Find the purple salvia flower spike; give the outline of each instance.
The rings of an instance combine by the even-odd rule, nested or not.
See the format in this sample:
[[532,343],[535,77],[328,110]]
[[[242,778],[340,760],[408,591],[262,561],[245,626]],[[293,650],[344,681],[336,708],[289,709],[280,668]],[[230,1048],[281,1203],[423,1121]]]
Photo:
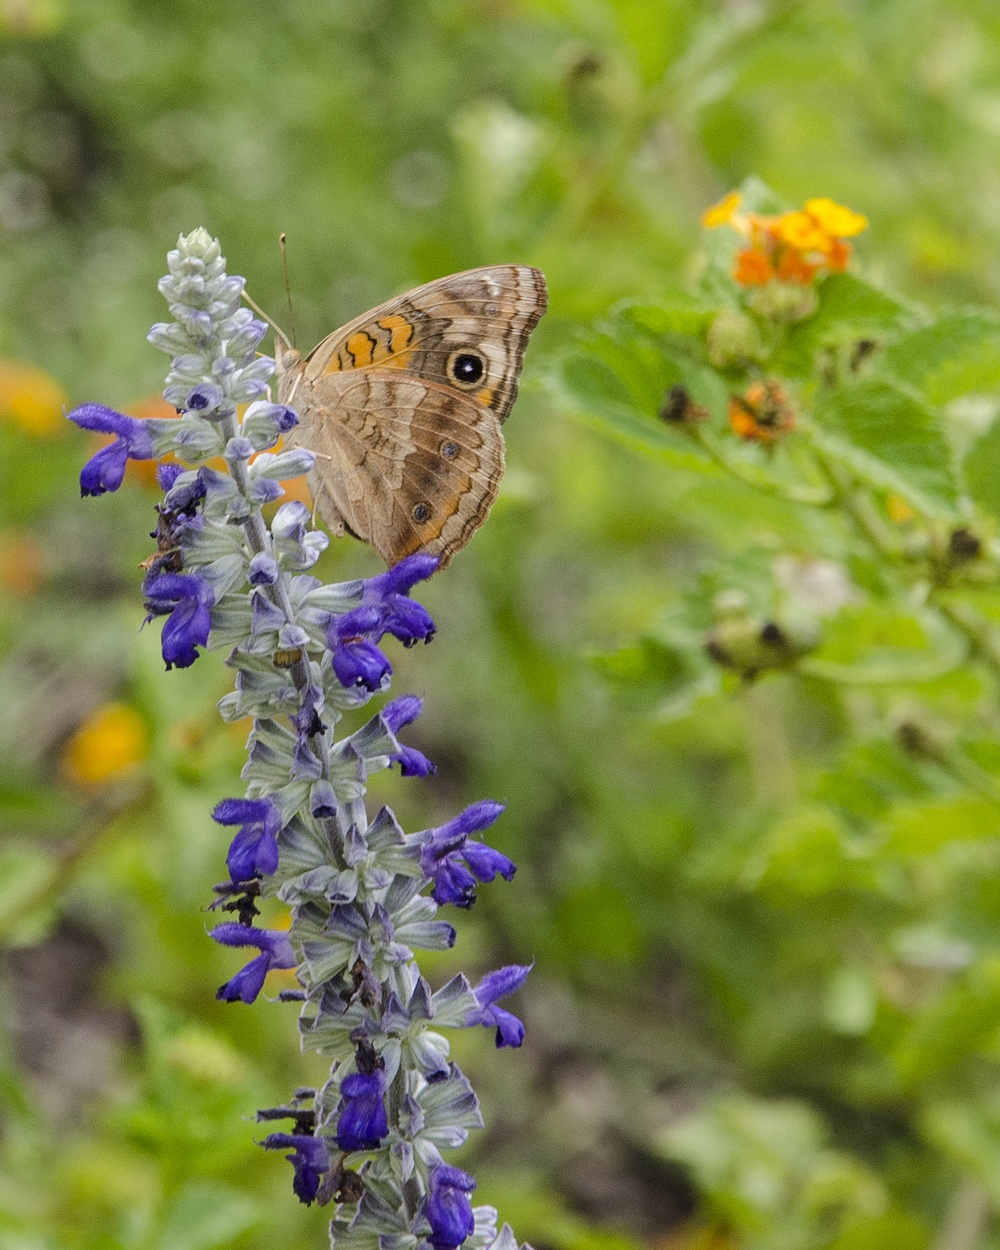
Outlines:
[[[245,796],[222,799],[211,816],[232,833],[226,857],[229,879],[217,886],[214,906],[236,916],[210,930],[214,941],[250,956],[217,992],[219,1001],[252,1004],[261,995],[269,972],[295,969],[300,989],[280,988],[278,1001],[299,1003],[304,1046],[335,1056],[329,1080],[321,1091],[297,1091],[292,1105],[261,1116],[294,1120],[293,1132],[270,1133],[260,1144],[292,1162],[294,1194],[305,1204],[336,1200],[332,1245],[400,1244],[456,1250],[474,1236],[477,1250],[517,1250],[508,1229],[496,1231],[491,1208],[472,1208],[473,1177],[441,1160],[441,1142],[457,1145],[482,1122],[476,1098],[436,1028],[484,1025],[496,1029],[498,1046],[520,1046],[524,1026],[497,1001],[521,986],[529,969],[515,965],[489,974],[473,991],[460,976],[436,994],[421,975],[414,951],[450,947],[456,930],[435,916],[439,905],[471,906],[479,885],[515,874],[513,861],[478,839],[505,808],[491,799],[472,804],[440,826],[408,836],[386,807],[370,818],[363,798],[370,773],[395,765],[408,777],[434,773],[428,757],[396,736],[421,715],[421,698],[399,696],[348,737],[335,738],[338,719],[387,689],[393,672],[385,640],[411,645],[434,637],[434,621],[410,593],[439,567],[437,557],[417,552],[370,579],[326,586],[307,573],[328,543],[301,502],[286,501],[267,522],[262,509],[282,493],[280,481],[312,470],[316,456],[301,446],[272,453],[280,437],[300,424],[292,407],[262,396],[275,372],[274,360],[256,353],[266,327],[239,303],[244,279],[228,276],[218,242],[199,229],[178,241],[160,286],[174,320],[153,327],[149,341],[172,356],[163,396],[179,410],[176,420],[142,421],[97,404],[83,404],[68,415],[80,427],[113,435],[80,474],[83,493],[96,496],[119,488],[129,459],[162,459],[156,474],[166,496],[157,508],[156,550],[143,567],[146,617],[164,616],[161,650],[167,667],[189,667],[203,649],[224,650],[237,681],[218,707],[228,721],[251,718]],[[290,909],[290,929],[257,927],[258,901]],[[344,1171],[343,1155],[367,1155],[356,1172]]]

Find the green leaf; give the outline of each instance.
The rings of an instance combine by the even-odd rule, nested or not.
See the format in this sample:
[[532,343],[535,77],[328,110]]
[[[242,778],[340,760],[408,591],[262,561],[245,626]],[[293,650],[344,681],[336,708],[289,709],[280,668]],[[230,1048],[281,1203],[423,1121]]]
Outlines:
[[711,370],[667,348],[635,327],[619,322],[586,336],[580,348],[563,356],[553,380],[561,398],[578,415],[626,445],[678,466],[718,472],[708,457],[689,440],[682,431],[665,424],[658,415],[670,386],[683,383],[695,402],[721,408],[725,401],[724,386]]
[[916,397],[889,381],[871,377],[841,388],[819,393],[814,416],[825,449],[847,462],[858,475],[875,486],[894,491],[923,512],[950,516],[958,500],[958,488],[952,455],[936,415]]
[[848,328],[854,331],[867,330],[884,330],[897,326],[907,314],[907,307],[900,300],[854,273],[833,273],[818,284],[819,304],[816,313],[803,324],[803,332],[810,332],[815,336],[824,336],[833,331]]
[[801,671],[825,680],[852,684],[875,685],[911,684],[934,680],[960,663],[967,653],[964,641],[932,612],[905,611],[884,602],[870,601],[863,604],[848,604],[825,625],[821,647],[800,663]]
[[878,371],[894,375],[908,385],[921,389],[930,401],[937,404],[946,403],[962,394],[995,388],[1000,382],[1000,319],[987,312],[966,311],[947,314],[929,324],[904,333],[885,349]]
[[635,643],[613,652],[593,655],[592,661],[597,670],[627,690],[633,701],[637,694],[644,694],[658,702],[658,719],[671,719],[686,714],[701,695],[715,692],[718,687],[718,672],[705,659],[703,650],[696,646],[685,647],[651,636],[643,636]]
[[972,499],[985,510],[1000,517],[1000,421],[995,421],[985,433],[973,444],[964,460],[962,468],[967,490]]
[[705,332],[715,316],[714,312],[676,305],[666,306],[646,304],[627,304],[620,307],[621,314],[643,330],[656,335],[677,335],[697,337]]
[[831,274],[817,285],[818,305],[816,312],[790,329],[786,341],[774,361],[775,369],[793,376],[807,376],[814,371],[816,353],[826,344],[843,344],[863,338],[879,339],[895,331],[902,325],[909,314],[904,304],[872,284],[851,273]]
[[934,1001],[916,1021],[897,1049],[895,1058],[901,1078],[907,1083],[922,1081],[933,1074],[947,1071],[955,1063],[989,1043],[995,1033],[997,1020],[1000,1015],[1000,958],[988,958],[969,969]]

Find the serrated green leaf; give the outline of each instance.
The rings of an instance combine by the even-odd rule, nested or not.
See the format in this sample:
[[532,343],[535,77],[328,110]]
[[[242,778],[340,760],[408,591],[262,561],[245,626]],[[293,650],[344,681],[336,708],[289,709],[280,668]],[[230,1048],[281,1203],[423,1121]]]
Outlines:
[[976,384],[976,362],[991,367],[993,384],[1000,381],[1000,319],[988,312],[967,311],[947,314],[924,326],[905,332],[886,348],[879,365],[880,372],[891,374],[907,384],[922,390],[933,403],[946,403],[959,395],[986,388]]
[[923,512],[950,515],[958,501],[959,490],[950,449],[935,413],[918,399],[889,381],[871,377],[835,390],[820,392],[815,409],[816,422],[823,446],[850,465],[859,476],[874,485],[894,491]]
[[672,354],[637,328],[616,323],[587,336],[580,348],[563,356],[553,381],[561,396],[577,414],[626,445],[679,466],[716,471],[708,457],[681,432],[664,423],[658,415],[669,388],[678,383],[685,385],[697,403],[720,402],[721,383],[708,369]]
[[872,328],[886,329],[898,325],[907,312],[906,306],[899,299],[855,274],[846,272],[831,274],[818,284],[819,303],[816,313],[802,326],[815,334],[843,326],[855,329]]
[[879,339],[898,330],[909,316],[906,306],[884,291],[852,273],[837,273],[829,276],[817,284],[818,305],[815,313],[792,327],[774,362],[776,369],[792,376],[806,376],[814,370],[816,353],[826,344],[840,344],[863,338]]

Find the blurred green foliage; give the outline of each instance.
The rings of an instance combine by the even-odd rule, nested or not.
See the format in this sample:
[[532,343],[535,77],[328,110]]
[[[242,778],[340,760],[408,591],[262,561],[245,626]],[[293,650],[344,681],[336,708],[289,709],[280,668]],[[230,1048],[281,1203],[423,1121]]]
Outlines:
[[[970,1250],[998,1245],[1000,1134],[1000,722],[997,715],[1000,342],[1000,12],[986,0],[728,0],[281,0],[275,7],[115,0],[0,0],[0,355],[43,368],[77,401],[133,404],[159,392],[163,364],[143,335],[163,313],[155,285],[178,231],[205,224],[266,309],[285,322],[276,233],[287,230],[297,334],[305,344],[395,291],[473,264],[523,260],[546,270],[552,305],[533,342],[508,438],[508,473],[491,522],[424,596],[440,628],[434,647],[398,655],[396,687],[428,696],[415,741],[440,766],[436,780],[372,786],[416,830],[485,795],[509,801],[495,841],[521,868],[461,918],[457,950],[427,961],[433,978],[536,958],[520,1008],[530,1031],[521,1052],[494,1054],[489,1037],[459,1036],[454,1052],[483,1096],[487,1127],[461,1156],[488,1200],[539,1250],[869,1250]],[[204,907],[227,843],[207,815],[216,799],[238,792],[243,743],[214,713],[229,673],[214,657],[165,676],[153,628],[140,633],[139,573],[156,494],[138,478],[101,501],[75,498],[86,440],[0,422],[0,694],[5,1040],[0,1059],[0,1250],[325,1246],[325,1214],[294,1202],[287,1165],[254,1147],[253,1112],[318,1077],[317,1059],[300,1056],[290,1007],[224,1007],[212,998],[234,961],[205,938]],[[851,272],[822,279],[818,310],[773,339],[755,365],[712,363],[708,334],[722,311],[741,313],[722,230],[700,239],[701,210],[753,173],[787,204],[827,194],[871,218]],[[115,700],[138,711],[150,748],[136,772],[96,793],[65,774],[66,743],[93,711]],[[726,427],[727,398],[766,369],[795,400],[797,428],[774,449],[742,443]],[[668,387],[683,384],[711,417],[688,433],[656,418]],[[375,571],[373,554],[345,540],[320,569],[331,579]]]

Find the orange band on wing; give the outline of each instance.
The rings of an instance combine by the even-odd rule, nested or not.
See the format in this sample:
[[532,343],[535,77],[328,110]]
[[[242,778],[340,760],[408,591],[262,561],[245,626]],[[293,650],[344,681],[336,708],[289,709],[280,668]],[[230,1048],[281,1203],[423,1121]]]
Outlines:
[[377,344],[376,340],[365,331],[359,331],[350,337],[346,345],[347,351],[351,354],[355,367],[360,367],[371,364]]
[[377,324],[380,328],[390,331],[388,348],[389,352],[394,354],[403,350],[408,346],[413,336],[414,330],[413,324],[401,315],[395,314],[381,319]]
[[356,331],[331,357],[323,370],[324,374],[379,364],[389,367],[406,368],[414,350],[410,347],[414,334],[414,325],[403,315],[391,314],[371,324],[368,328]]

